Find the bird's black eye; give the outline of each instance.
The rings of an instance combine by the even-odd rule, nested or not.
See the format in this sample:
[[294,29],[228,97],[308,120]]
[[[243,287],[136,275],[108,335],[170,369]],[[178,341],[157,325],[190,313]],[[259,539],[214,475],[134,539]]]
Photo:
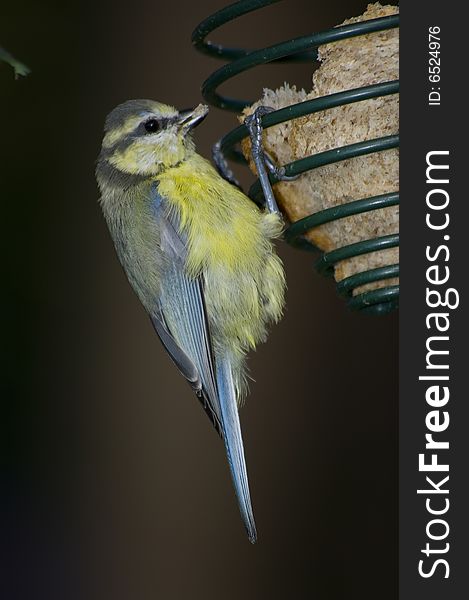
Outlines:
[[144,127],[147,133],[153,133],[157,132],[160,128],[160,124],[156,118],[151,118],[144,123]]

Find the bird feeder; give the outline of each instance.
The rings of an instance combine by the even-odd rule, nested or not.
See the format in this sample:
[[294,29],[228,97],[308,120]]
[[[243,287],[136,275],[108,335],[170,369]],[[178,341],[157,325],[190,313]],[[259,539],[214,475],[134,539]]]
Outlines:
[[[256,102],[222,96],[217,90],[221,84],[245,71],[267,63],[292,62],[318,63],[311,93],[293,91],[289,99],[282,102],[290,93],[288,87],[278,94],[268,94],[258,102],[273,105],[274,110],[261,118],[268,153],[278,161],[287,180],[283,181],[273,174],[269,176],[276,198],[288,222],[285,234],[286,241],[297,248],[320,254],[314,264],[321,274],[336,277],[338,294],[345,296],[349,308],[372,314],[385,314],[397,308],[399,300],[398,154],[399,138],[397,127],[398,114],[399,80],[388,76],[397,70],[398,34],[399,18],[397,7],[382,7],[378,4],[368,6],[367,12],[336,27],[256,50],[226,47],[206,40],[207,36],[223,25],[241,16],[282,0],[241,0],[213,14],[197,26],[192,35],[193,44],[201,52],[228,62],[209,76],[202,86],[202,95],[209,105],[242,115],[252,111]],[[250,144],[246,125],[241,124],[225,135],[214,145],[218,163],[232,161],[253,166],[249,154]],[[258,179],[247,192],[256,203],[263,203],[263,191]],[[276,143],[276,137],[284,140],[282,148]]]

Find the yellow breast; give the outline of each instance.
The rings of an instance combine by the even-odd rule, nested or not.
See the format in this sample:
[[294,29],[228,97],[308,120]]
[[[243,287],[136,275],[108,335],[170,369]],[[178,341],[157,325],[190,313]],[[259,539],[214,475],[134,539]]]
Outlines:
[[221,178],[208,161],[196,154],[176,167],[167,170],[157,178],[159,191],[178,215],[182,230],[187,233],[189,242],[188,272],[194,276],[205,268],[220,266],[231,271],[246,269],[255,258],[262,226],[262,214],[257,208],[244,194]]

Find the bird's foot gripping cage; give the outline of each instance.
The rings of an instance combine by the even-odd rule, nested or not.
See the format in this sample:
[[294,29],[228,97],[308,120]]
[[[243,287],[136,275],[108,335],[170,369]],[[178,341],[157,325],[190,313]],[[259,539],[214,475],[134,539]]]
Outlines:
[[[211,105],[240,114],[251,102],[222,96],[216,91],[219,86],[236,75],[262,64],[274,62],[312,61],[318,58],[317,50],[319,46],[363,35],[397,28],[399,24],[399,14],[348,24],[280,43],[269,47],[251,51],[243,49],[225,47],[205,40],[207,36],[221,26],[245,14],[280,1],[276,0],[241,0],[217,12],[200,23],[193,33],[192,40],[195,47],[203,53],[229,61],[210,76],[202,86],[203,97]],[[363,270],[343,279],[337,283],[338,292],[347,297],[349,307],[373,314],[384,314],[398,307],[399,285],[385,283],[399,277],[399,263]],[[399,80],[394,80],[349,90],[297,103],[266,114],[262,119],[262,125],[265,129],[284,122],[337,107],[399,93]],[[397,205],[399,201],[399,192],[395,190],[388,193],[358,199],[319,211],[296,221],[287,228],[285,238],[292,245],[308,250],[318,251],[316,247],[303,235],[311,229],[344,218]],[[285,176],[293,177],[322,166],[399,147],[399,135],[388,135],[317,153],[284,165]],[[379,236],[339,247],[323,254],[316,262],[317,270],[326,275],[332,275],[336,264],[350,258],[399,246],[399,233]],[[236,146],[249,135],[246,125],[241,125],[225,135],[216,145],[221,161],[232,160],[246,164],[244,156]],[[257,202],[262,198],[262,188],[257,180],[249,190],[250,197]],[[381,287],[369,289],[374,282],[380,282]],[[270,174],[270,183],[276,183],[276,179]]]

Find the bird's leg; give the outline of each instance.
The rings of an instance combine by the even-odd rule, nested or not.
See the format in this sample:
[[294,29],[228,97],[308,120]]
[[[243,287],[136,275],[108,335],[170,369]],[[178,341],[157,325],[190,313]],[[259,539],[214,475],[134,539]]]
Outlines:
[[226,180],[230,183],[241,189],[241,186],[230,167],[221,149],[221,139],[213,145],[212,150],[212,158],[214,162],[216,168],[219,174]]
[[275,199],[266,168],[266,159],[262,141],[262,128],[261,117],[273,110],[269,107],[263,106],[258,106],[252,114],[247,117],[244,122],[249,132],[251,143],[251,151],[253,160],[255,164],[266,203],[267,210],[272,213],[280,213]]
[[261,120],[264,115],[273,111],[274,109],[270,107],[261,105],[250,115],[244,121],[250,135],[252,157],[256,166],[257,171],[269,212],[279,213],[279,211],[267,172],[267,170],[274,176],[277,181],[290,181],[296,179],[296,177],[290,177],[285,175],[285,168],[277,166],[269,154],[263,149],[262,136],[263,129]]

